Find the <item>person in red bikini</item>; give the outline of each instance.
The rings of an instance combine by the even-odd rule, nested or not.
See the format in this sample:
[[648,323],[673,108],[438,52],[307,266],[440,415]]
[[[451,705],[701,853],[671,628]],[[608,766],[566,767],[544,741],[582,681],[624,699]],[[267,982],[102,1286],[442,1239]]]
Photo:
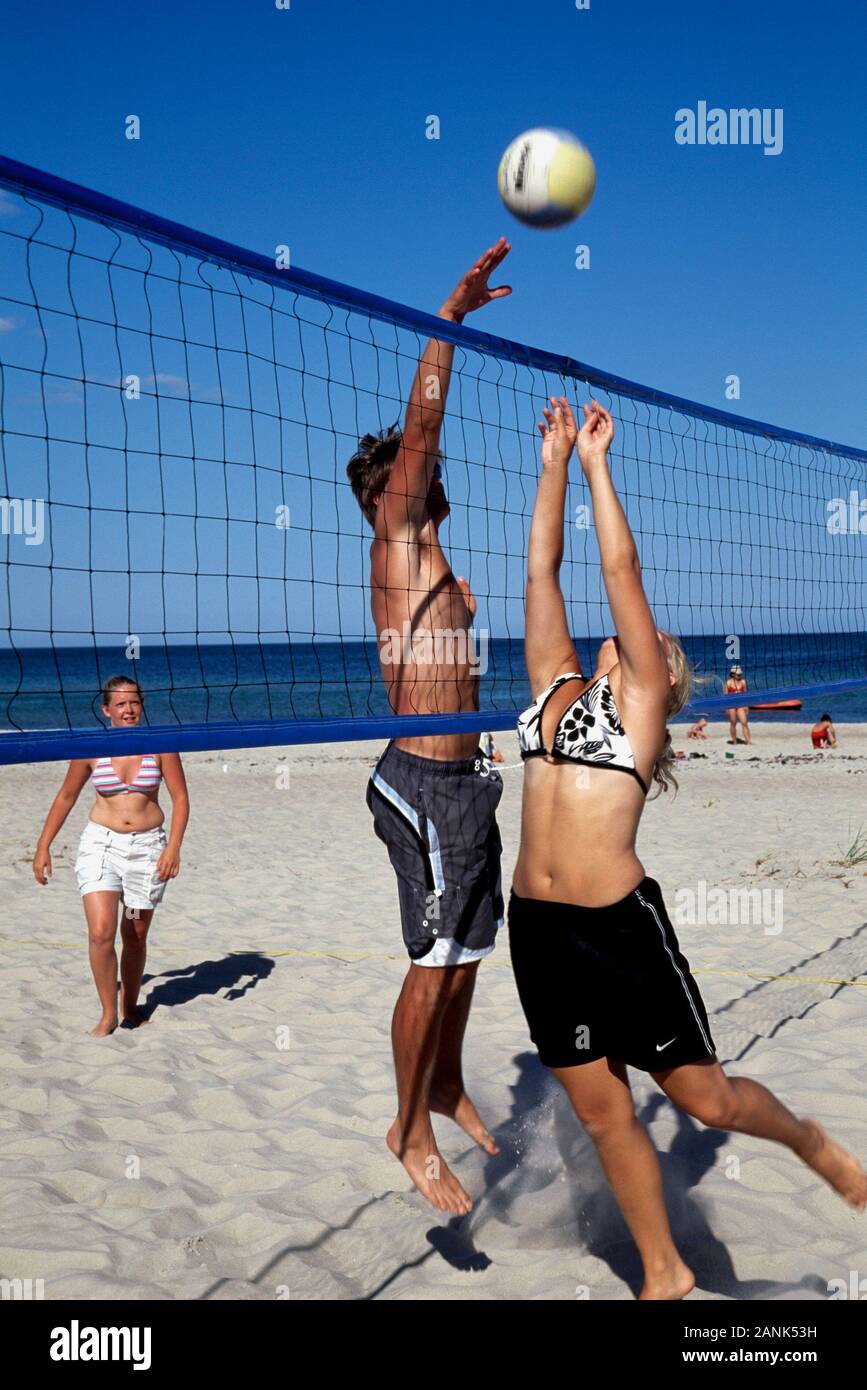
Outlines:
[[835,728],[829,714],[824,713],[811,730],[812,745],[814,749],[821,749],[829,746],[836,747],[837,739]]
[[[728,708],[725,712],[729,720],[730,729],[728,743],[737,744],[738,740],[737,729],[738,723],[743,728],[744,742],[750,744],[752,740],[748,719],[749,711],[746,705]],[[724,694],[735,693],[739,694],[747,692],[748,687],[740,666],[736,664],[731,666],[729,674],[724,687]]]
[[[44,887],[52,875],[51,845],[75,805],[89,778],[97,796],[80,840],[75,869],[88,926],[90,962],[103,1013],[90,1035],[102,1038],[118,1027],[118,964],[115,946],[119,902],[123,902],[120,1006],[123,1025],[133,1028],[148,1020],[136,1007],[146,960],[146,939],[155,908],[163,897],[168,880],[179,874],[181,845],[189,815],[189,796],[178,753],[72,759],[63,784],[49,809],[32,862],[36,881]],[[102,691],[102,711],[112,727],[132,727],[141,723],[144,697],[138,683],[122,675],[108,679]],[[163,779],[173,803],[170,836],[163,830],[164,814],[157,799]]]

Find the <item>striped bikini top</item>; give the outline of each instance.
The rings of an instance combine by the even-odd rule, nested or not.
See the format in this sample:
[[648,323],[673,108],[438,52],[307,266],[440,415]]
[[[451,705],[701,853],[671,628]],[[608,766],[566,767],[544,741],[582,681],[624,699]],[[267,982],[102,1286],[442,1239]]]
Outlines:
[[[634,753],[620,719],[607,676],[603,674],[585,688],[572,705],[562,714],[554,736],[552,754],[575,762],[621,771],[634,776],[647,796],[647,786],[635,767]],[[546,756],[549,752],[544,746],[541,726],[543,713],[552,694],[566,681],[586,679],[579,673],[567,673],[559,676],[519,717],[517,729],[521,757]]]
[[120,780],[109,756],[98,758],[91,775],[91,779],[97,792],[105,796],[134,792],[147,792],[159,787],[162,777],[162,772],[153,755],[145,754],[142,758],[140,767],[133,782],[129,785]]

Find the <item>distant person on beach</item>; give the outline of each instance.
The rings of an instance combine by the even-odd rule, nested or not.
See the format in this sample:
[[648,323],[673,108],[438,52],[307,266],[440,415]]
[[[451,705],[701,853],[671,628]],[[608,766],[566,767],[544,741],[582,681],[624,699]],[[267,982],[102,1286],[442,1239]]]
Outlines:
[[[742,726],[744,737],[744,742],[749,745],[752,741],[748,720],[748,709],[746,705],[735,708],[727,708],[726,713],[729,719],[730,729],[729,743],[734,744],[738,743],[737,730],[737,723]],[[731,667],[724,688],[724,694],[745,693],[748,687],[740,666],[736,664]]]
[[488,761],[495,763],[503,763],[504,759],[502,752],[496,747],[493,736],[489,731],[481,734],[480,742],[480,746],[484,755]]
[[814,749],[837,746],[837,735],[830,715],[825,713],[813,727],[811,733],[812,745]]
[[[148,754],[71,760],[64,782],[48,812],[32,863],[37,882],[44,886],[52,875],[51,846],[89,778],[96,798],[80,838],[75,870],[88,927],[90,964],[102,1007],[102,1016],[90,1033],[97,1038],[111,1034],[118,1026],[118,965],[115,947],[119,903],[124,904],[121,923],[120,998],[121,1021],[129,1028],[148,1021],[137,1007],[146,958],[146,939],[155,909],[163,897],[168,880],[179,874],[181,845],[189,815],[189,797],[178,753]],[[102,709],[112,728],[135,727],[141,723],[144,698],[139,684],[125,676],[112,676],[102,690]],[[172,800],[171,832],[168,838],[163,827],[164,815],[157,798],[162,779]]]
[[688,738],[706,740],[707,736],[705,730],[708,724],[708,719],[702,715],[689,730],[687,736]]

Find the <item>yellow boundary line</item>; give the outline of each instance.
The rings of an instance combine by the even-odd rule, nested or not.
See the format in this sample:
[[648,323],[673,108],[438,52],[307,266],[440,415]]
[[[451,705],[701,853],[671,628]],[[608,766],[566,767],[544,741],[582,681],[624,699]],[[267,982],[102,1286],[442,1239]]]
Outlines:
[[[294,957],[358,961],[371,959],[395,961],[406,960],[403,956],[384,953],[349,953],[334,951],[305,951],[290,949],[277,951],[254,947],[250,947],[245,950],[231,950],[228,955],[258,954],[270,957]],[[764,982],[799,983],[805,982],[844,985],[867,988],[867,981],[818,977],[763,974],[756,971],[742,971],[726,970],[713,967],[698,967],[690,969],[692,974],[708,973],[731,977],[746,978]],[[81,942],[69,943],[15,938],[16,944],[41,946],[50,949],[84,949],[85,943]],[[190,947],[161,946],[150,948],[160,951],[190,953]],[[494,960],[488,964],[510,969],[510,963]],[[14,938],[0,938],[10,941]]]

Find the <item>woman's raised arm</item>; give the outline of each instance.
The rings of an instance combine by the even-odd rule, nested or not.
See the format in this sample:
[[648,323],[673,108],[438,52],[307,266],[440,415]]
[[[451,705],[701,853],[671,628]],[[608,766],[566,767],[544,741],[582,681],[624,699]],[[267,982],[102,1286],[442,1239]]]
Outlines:
[[628,522],[611,480],[607,458],[608,450],[614,437],[614,423],[608,411],[595,401],[583,407],[585,419],[577,440],[582,468],[590,488],[603,579],[619,642],[622,690],[627,698],[668,697],[670,685],[665,654],[643,586],[638,554]]
[[541,468],[529,537],[525,629],[525,658],[532,694],[537,696],[559,673],[578,669],[578,659],[569,631],[565,605],[559,581],[564,545],[564,513],[569,461],[577,435],[577,425],[567,400],[551,396],[552,409],[544,408],[545,421],[538,424],[542,439]]

